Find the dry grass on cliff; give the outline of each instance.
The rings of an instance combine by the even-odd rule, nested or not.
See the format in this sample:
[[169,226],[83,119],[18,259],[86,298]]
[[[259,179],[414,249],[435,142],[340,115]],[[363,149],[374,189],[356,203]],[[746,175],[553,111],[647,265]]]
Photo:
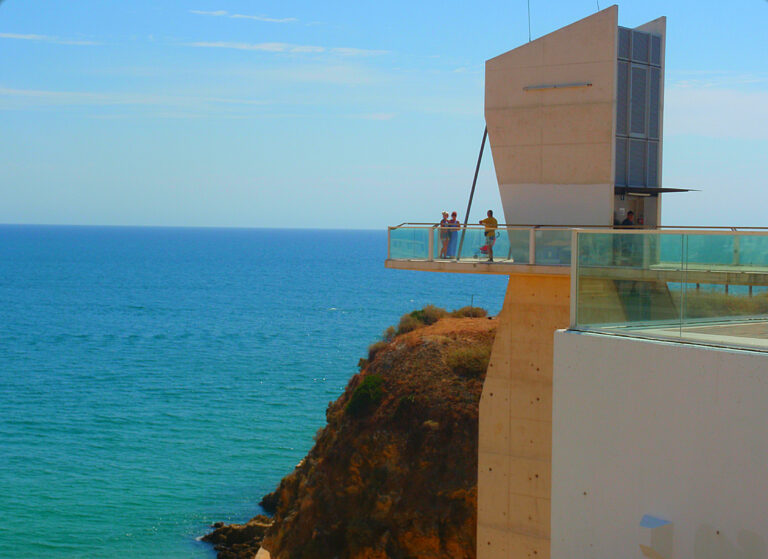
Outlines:
[[478,404],[486,366],[497,322],[494,318],[445,318],[383,341],[373,356],[350,381],[343,395],[327,409],[327,426],[317,433],[316,444],[299,467],[282,481],[272,498],[276,508],[273,527],[268,530],[263,545],[276,557],[290,559],[337,557],[344,559],[381,559],[405,557],[435,558],[472,558],[475,546]]

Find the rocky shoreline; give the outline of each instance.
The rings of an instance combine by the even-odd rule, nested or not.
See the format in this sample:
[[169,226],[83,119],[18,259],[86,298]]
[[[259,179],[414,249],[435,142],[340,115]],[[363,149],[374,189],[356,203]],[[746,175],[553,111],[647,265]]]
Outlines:
[[393,332],[385,333],[385,341],[371,346],[368,359],[361,360],[361,372],[353,376],[343,394],[327,407],[327,425],[317,433],[315,445],[297,467],[259,504],[273,516],[258,515],[244,524],[215,524],[214,531],[202,538],[216,548],[219,559],[264,559],[268,549],[274,559],[381,559],[406,557],[471,559],[475,557],[477,480],[477,444],[478,404],[497,321],[489,318],[445,318],[427,326],[419,327],[395,336]]

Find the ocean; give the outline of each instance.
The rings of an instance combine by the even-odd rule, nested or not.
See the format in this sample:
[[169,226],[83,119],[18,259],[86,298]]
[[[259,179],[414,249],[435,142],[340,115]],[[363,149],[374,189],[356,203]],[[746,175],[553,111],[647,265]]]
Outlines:
[[157,228],[42,226],[0,226],[0,517],[0,558],[210,558],[216,556],[207,544],[196,541],[214,521],[242,522],[261,512],[257,504],[311,448],[315,431],[324,426],[326,405],[338,397],[372,342],[404,313],[431,303],[451,310],[473,303],[497,314],[502,306],[507,277],[385,270],[386,231]]

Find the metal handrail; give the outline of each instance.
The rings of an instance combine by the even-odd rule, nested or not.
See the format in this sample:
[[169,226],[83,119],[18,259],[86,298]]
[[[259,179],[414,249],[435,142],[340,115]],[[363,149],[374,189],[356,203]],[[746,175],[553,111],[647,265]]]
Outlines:
[[[681,235],[700,236],[704,235],[717,236],[734,236],[734,263],[739,261],[739,238],[746,237],[768,236],[768,227],[745,228],[718,226],[713,227],[695,226],[673,226],[651,229],[640,226],[617,226],[613,227],[599,226],[534,226],[502,224],[496,228],[499,232],[528,231],[528,253],[525,261],[520,260],[519,264],[537,265],[539,233],[552,232],[571,232],[571,254],[566,256],[565,260],[556,263],[548,262],[547,265],[566,266],[571,264],[576,238],[579,234],[594,235],[598,234],[611,235],[650,235],[659,236]],[[404,223],[388,228],[388,259],[391,258],[391,231],[398,229],[408,229],[433,231],[441,227],[439,223]],[[425,260],[430,261],[434,259],[435,242],[434,235],[429,233],[427,254]],[[476,231],[486,230],[485,225],[464,225],[465,230]],[[462,252],[457,252],[454,257],[457,262],[463,259]],[[506,260],[512,260],[512,245],[510,245]],[[543,246],[549,249],[554,248],[546,241]],[[457,231],[458,227],[450,227]]]
[[[595,229],[618,230],[636,230],[652,232],[667,229],[713,230],[726,230],[730,232],[753,231],[768,231],[768,227],[764,226],[691,226],[669,225],[658,226],[653,228],[640,225],[629,226],[615,225],[571,225],[563,224],[552,225],[530,224],[498,224],[498,227],[526,229],[534,228],[539,229]],[[389,226],[390,229],[394,229],[409,226],[419,226],[432,227],[439,226],[439,223],[431,222],[404,222],[394,226]],[[475,228],[483,227],[482,225],[474,224],[459,224],[460,227]]]

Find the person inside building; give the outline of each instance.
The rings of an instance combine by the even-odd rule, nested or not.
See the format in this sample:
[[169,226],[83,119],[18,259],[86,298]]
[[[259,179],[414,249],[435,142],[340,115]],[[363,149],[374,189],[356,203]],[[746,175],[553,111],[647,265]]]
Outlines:
[[498,222],[493,216],[493,211],[488,209],[487,218],[480,220],[480,224],[485,226],[485,240],[487,248],[489,262],[493,262],[493,248],[496,238],[496,231],[498,226]]
[[[620,251],[621,253],[621,260],[624,265],[637,265],[642,259],[642,239],[640,236],[627,233],[621,235]],[[626,218],[622,221],[621,226],[628,228],[636,228],[636,224],[634,218],[634,212],[631,210],[627,212]]]

